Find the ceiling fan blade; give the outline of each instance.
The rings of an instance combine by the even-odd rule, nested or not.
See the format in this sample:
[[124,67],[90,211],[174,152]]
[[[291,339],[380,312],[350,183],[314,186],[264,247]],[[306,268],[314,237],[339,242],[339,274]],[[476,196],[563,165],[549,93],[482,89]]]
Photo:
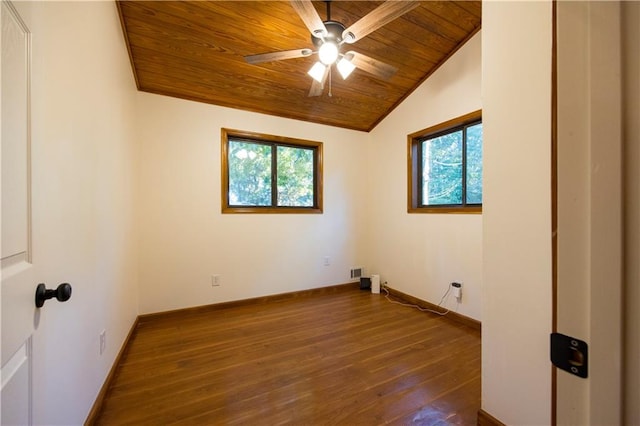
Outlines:
[[360,53],[353,51],[345,52],[345,58],[349,60],[354,66],[379,78],[387,80],[393,76],[397,72],[397,68],[393,66],[380,61]]
[[244,56],[244,58],[248,63],[252,64],[256,64],[264,62],[276,61],[280,60],[296,58],[309,56],[313,53],[311,49],[306,48],[304,49],[297,49],[284,51],[280,51],[260,54]]
[[319,82],[314,79],[313,80],[311,88],[308,95],[310,97],[320,96],[323,92],[325,82],[330,71],[330,67],[326,67],[322,80],[322,82]]
[[395,1],[391,0],[385,2],[353,24],[344,31],[342,35],[343,40],[347,43],[353,43],[358,40],[363,38],[367,35],[408,12],[419,5],[418,0],[409,0]]
[[317,37],[323,36],[327,34],[326,28],[323,22],[312,3],[311,0],[291,0],[291,4],[306,26],[312,34]]

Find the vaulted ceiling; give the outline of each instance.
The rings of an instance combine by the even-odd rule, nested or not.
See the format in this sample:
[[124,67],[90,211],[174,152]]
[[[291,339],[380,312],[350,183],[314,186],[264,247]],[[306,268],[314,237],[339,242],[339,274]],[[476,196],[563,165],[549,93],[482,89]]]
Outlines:
[[[423,1],[415,8],[354,43],[349,49],[397,68],[397,72],[387,80],[375,76],[358,68],[345,80],[333,71],[320,96],[308,96],[313,79],[306,73],[317,60],[317,55],[256,64],[248,64],[244,56],[269,52],[308,48],[314,49],[309,30],[288,1],[135,1],[117,1],[117,3],[138,90],[239,109],[369,132],[472,36],[481,28],[481,1]],[[348,27],[383,3],[379,1],[347,1],[333,0],[331,4],[331,19]],[[326,20],[326,2],[314,1],[314,6],[322,20]]]

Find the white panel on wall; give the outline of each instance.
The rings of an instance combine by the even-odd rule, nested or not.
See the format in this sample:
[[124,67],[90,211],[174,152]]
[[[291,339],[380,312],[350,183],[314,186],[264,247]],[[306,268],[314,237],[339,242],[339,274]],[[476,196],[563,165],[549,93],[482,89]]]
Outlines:
[[551,89],[552,5],[550,1],[533,2],[483,2],[482,84],[484,140],[483,271],[482,342],[482,409],[506,424],[548,425],[551,418],[551,377],[548,348],[552,317],[551,306]]

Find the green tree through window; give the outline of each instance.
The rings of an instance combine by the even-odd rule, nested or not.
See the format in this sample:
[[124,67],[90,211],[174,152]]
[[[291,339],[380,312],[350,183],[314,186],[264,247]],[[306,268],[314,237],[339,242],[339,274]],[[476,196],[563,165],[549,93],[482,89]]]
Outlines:
[[408,167],[409,177],[408,212],[480,212],[482,203],[482,132],[481,113],[478,111],[467,115],[409,135],[409,162]]
[[422,156],[422,196],[423,204],[434,205],[449,205],[462,203],[462,132],[458,131],[423,141],[421,146]]
[[300,206],[309,207],[313,206],[314,184],[314,171],[313,150],[308,148],[278,146],[277,151],[278,167],[277,180],[278,202],[278,206]]
[[467,204],[482,204],[482,183],[483,177],[482,134],[482,122],[466,127],[466,200]]
[[229,205],[258,206],[271,206],[271,146],[255,143],[230,140],[228,160],[229,170]]
[[222,151],[223,165],[223,212],[228,213],[248,212],[253,213],[310,213],[318,213],[322,211],[322,143],[223,129]]

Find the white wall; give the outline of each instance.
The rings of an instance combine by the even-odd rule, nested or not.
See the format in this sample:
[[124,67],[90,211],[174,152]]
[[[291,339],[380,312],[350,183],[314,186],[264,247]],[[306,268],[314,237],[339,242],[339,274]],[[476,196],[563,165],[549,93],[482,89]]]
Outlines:
[[[364,239],[366,228],[365,187],[367,179],[366,153],[369,134],[143,93],[138,93],[137,113],[139,148],[139,210],[138,223],[140,255],[140,312],[147,313],[348,283],[350,267],[365,266]],[[305,215],[277,214],[221,214],[220,152],[221,138],[222,127],[324,142],[324,213]],[[211,274],[221,275],[221,286],[212,288]],[[324,256],[330,257],[330,266],[323,266]]]
[[483,290],[482,323],[482,409],[506,424],[531,425],[550,424],[550,395],[549,334],[551,330],[551,183],[550,179],[551,143],[551,1],[536,2],[483,2],[482,80],[484,132]]
[[[33,131],[32,144],[33,166],[33,257],[39,268],[39,280],[54,288],[61,282],[70,282],[74,293],[67,303],[49,301],[40,312],[39,324],[33,338],[34,424],[67,425],[83,423],[125,337],[137,314],[136,241],[134,237],[134,126],[135,88],[114,2],[17,2],[16,6],[33,34]],[[104,328],[107,334],[107,349],[103,356],[99,356],[99,334]]]
[[[452,281],[463,282],[463,297],[457,312],[480,321],[482,274],[482,214],[407,214],[407,135],[482,108],[481,93],[481,36],[479,32],[371,132],[371,140],[368,147],[368,221],[367,246],[372,272],[381,274],[381,281],[387,281],[389,286],[423,300],[438,303]],[[450,297],[448,307],[456,309],[455,299]]]

